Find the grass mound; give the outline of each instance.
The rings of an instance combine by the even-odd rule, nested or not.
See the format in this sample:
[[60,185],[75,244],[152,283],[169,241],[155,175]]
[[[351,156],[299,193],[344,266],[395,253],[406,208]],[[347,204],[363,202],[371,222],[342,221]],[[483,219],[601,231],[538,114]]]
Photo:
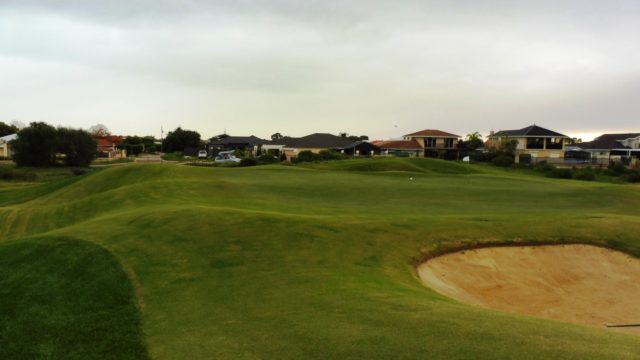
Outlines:
[[91,243],[58,238],[43,238],[35,240],[8,243],[0,245],[0,352],[0,359],[143,359],[148,358],[132,286],[117,262],[109,252]]
[[[639,339],[598,329],[495,312],[454,302],[422,286],[416,275],[413,260],[435,250],[479,242],[580,240],[586,242],[602,242],[640,254],[637,187],[587,182],[566,182],[523,174],[511,176],[506,171],[428,159],[361,159],[292,166],[273,165],[247,168],[203,168],[167,164],[123,165],[48,184],[0,190],[0,249],[0,261],[4,261],[2,279],[11,279],[10,269],[24,269],[3,288],[21,290],[19,279],[46,279],[33,292],[58,284],[67,290],[57,297],[76,296],[104,272],[115,276],[99,283],[113,291],[128,295],[132,305],[131,287],[122,271],[106,266],[116,258],[136,275],[136,291],[145,295],[141,316],[151,358],[236,359],[274,358],[283,359],[386,359],[515,358],[614,359],[637,358]],[[83,275],[66,257],[94,249],[84,242],[59,252],[55,241],[20,240],[29,236],[82,239],[112,253],[99,272],[91,260],[82,262],[90,274]],[[55,301],[48,311],[65,314],[56,325],[62,327],[65,317],[72,324],[98,325],[83,321],[87,307],[76,304],[72,312],[64,301]],[[43,348],[30,338],[12,336],[1,340],[9,349],[27,349],[26,358]],[[19,312],[42,311],[42,301],[13,290],[7,304],[22,296]],[[111,315],[117,324],[96,316],[117,334],[121,327],[133,329],[134,317],[114,310]],[[481,176],[459,176],[479,170]],[[98,298],[96,290],[83,298]],[[21,322],[11,319],[11,328]]]

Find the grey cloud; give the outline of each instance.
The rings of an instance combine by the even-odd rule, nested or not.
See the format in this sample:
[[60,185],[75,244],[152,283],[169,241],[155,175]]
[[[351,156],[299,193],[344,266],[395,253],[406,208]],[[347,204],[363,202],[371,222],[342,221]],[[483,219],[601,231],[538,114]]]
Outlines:
[[[96,111],[123,116],[107,104],[120,84],[136,84],[150,95],[141,99],[144,105],[129,108],[135,115],[144,117],[143,107],[153,107],[153,92],[167,96],[179,90],[191,95],[179,97],[193,119],[229,117],[246,120],[246,130],[257,126],[255,118],[284,121],[304,118],[315,123],[295,126],[314,130],[318,122],[337,128],[349,123],[368,128],[386,128],[373,136],[392,136],[390,122],[402,128],[440,127],[459,132],[521,126],[540,118],[554,118],[566,127],[598,127],[609,117],[616,117],[617,126],[630,126],[639,112],[627,93],[638,89],[628,81],[640,75],[640,53],[636,37],[640,30],[638,1],[539,1],[533,2],[493,1],[295,1],[291,0],[189,1],[149,0],[123,1],[50,0],[0,1],[0,59],[21,60],[32,64],[27,72],[11,60],[3,71],[14,71],[41,88],[55,88],[64,78],[49,79],[52,69],[62,68],[70,73],[88,71],[97,79],[119,79],[100,90],[104,100],[96,104]],[[17,105],[26,101],[7,101],[6,108],[14,114],[34,114]],[[10,85],[0,81],[0,94],[11,96]],[[63,86],[81,89],[90,86],[78,82]],[[211,99],[216,100],[216,110],[209,107]],[[34,95],[32,103],[46,102]]]

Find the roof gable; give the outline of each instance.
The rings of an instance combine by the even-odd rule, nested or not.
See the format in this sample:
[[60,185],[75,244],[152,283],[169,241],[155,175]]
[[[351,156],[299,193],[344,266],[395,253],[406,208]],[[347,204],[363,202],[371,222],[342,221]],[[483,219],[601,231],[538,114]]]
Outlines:
[[625,149],[629,148],[621,144],[621,141],[632,138],[640,137],[640,133],[622,133],[620,134],[604,134],[595,138],[595,139],[589,142],[585,142],[572,145],[572,146],[584,149]]
[[391,140],[387,141],[375,141],[372,143],[382,149],[415,150],[419,150],[423,149],[419,142],[415,140]]
[[405,135],[403,136],[408,137],[445,137],[460,138],[460,136],[455,134],[450,133],[439,130],[431,129],[428,129],[420,131]]
[[568,138],[568,136],[536,125],[535,124],[521,129],[515,130],[505,130],[499,131],[489,137],[498,137],[502,136],[507,137],[563,137]]
[[270,144],[274,142],[267,140],[259,138],[253,135],[250,136],[229,136],[222,138],[216,138],[216,137],[209,139],[209,143],[212,144],[228,145],[231,144],[247,144],[252,146],[259,145]]
[[18,137],[18,135],[16,134],[12,134],[8,135],[5,135],[7,136],[0,137],[0,143],[6,143],[17,139]]
[[285,137],[277,141],[283,143],[286,147],[295,148],[340,148],[345,147],[353,143],[353,140],[327,133],[315,133],[299,138]]

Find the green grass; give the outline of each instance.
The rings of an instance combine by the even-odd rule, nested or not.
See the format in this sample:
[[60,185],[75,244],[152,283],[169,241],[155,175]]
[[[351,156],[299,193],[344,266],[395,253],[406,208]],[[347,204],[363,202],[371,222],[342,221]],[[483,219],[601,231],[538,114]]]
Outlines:
[[0,318],[2,322],[0,328],[0,359],[144,359],[148,357],[142,332],[139,313],[136,306],[133,288],[117,261],[109,252],[91,243],[61,238],[43,238],[0,244]]
[[[7,241],[2,258],[16,256],[15,244],[57,246],[54,239],[69,238],[107,250],[130,279],[118,283],[129,290],[129,304],[138,302],[145,339],[136,338],[138,346],[146,345],[151,358],[167,359],[346,358],[375,359],[455,358],[494,359],[498,358],[629,359],[640,357],[640,337],[467,306],[437,294],[421,285],[414,271],[414,261],[429,252],[478,242],[535,241],[579,241],[605,244],[640,255],[639,186],[551,179],[516,171],[422,159],[362,159],[293,166],[274,165],[246,168],[208,168],[161,164],[117,166],[74,178],[35,186],[0,190],[0,239]],[[31,340],[14,335],[2,340],[15,348],[33,348]],[[117,310],[107,307],[126,329],[136,329],[136,316],[118,317]],[[38,287],[44,293],[56,293],[55,280]],[[22,263],[50,261],[40,255],[22,257]],[[67,269],[67,265],[52,258],[50,268]],[[21,321],[11,318],[2,327],[20,327]],[[19,296],[20,289],[9,287],[4,296]],[[74,351],[75,345],[62,343],[59,351]],[[26,301],[24,307],[38,307],[38,302]],[[91,284],[92,274],[78,281]],[[67,314],[69,321],[82,314]],[[30,326],[36,327],[39,321],[34,317]]]
[[109,159],[111,158],[97,158],[90,164],[93,165],[101,165],[122,164],[135,162],[135,157],[131,156],[123,158],[121,158]]
[[165,153],[161,155],[161,159],[167,161],[176,161],[181,162],[179,161],[184,161],[184,156],[182,152],[174,152],[172,153]]

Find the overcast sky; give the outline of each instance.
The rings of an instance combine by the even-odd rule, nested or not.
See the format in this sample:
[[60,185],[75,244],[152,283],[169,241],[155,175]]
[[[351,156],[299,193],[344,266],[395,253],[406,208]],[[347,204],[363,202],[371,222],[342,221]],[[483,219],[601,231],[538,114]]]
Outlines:
[[87,128],[101,122],[118,134],[159,135],[161,126],[168,130],[180,125],[208,137],[221,133],[267,137],[276,131],[293,137],[315,132],[366,134],[374,138],[389,138],[424,129],[439,129],[464,135],[470,132],[521,128],[533,123],[585,139],[603,132],[640,131],[640,1],[517,1],[337,0],[308,1],[292,0],[128,0],[124,1],[59,0],[0,0],[0,121],[43,121],[58,125]]

